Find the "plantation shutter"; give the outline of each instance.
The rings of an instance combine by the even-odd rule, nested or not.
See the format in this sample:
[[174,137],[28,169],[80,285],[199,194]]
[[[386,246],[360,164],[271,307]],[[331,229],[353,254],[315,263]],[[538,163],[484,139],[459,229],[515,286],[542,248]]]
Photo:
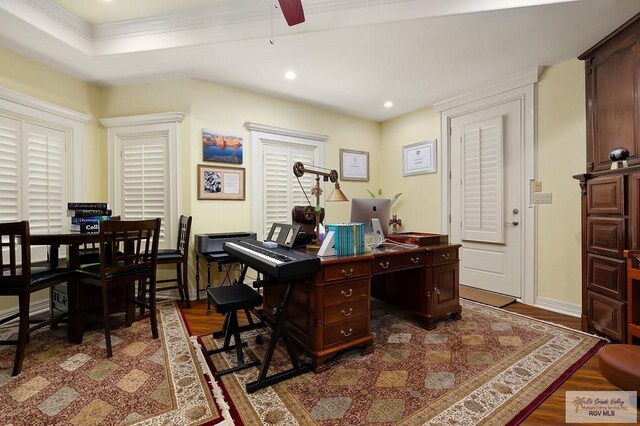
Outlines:
[[503,216],[504,208],[503,155],[503,116],[465,126],[463,130],[462,145],[462,240],[495,243],[504,243],[504,225]]
[[122,146],[122,197],[121,202],[123,219],[130,220],[138,220],[158,218],[162,218],[160,236],[160,241],[165,242],[165,223],[168,218],[167,214],[168,208],[167,178],[166,173],[168,169],[167,158],[167,142],[165,137],[143,137],[135,139],[127,139]]
[[26,157],[26,164],[21,167],[27,170],[27,177],[25,182],[28,207],[27,207],[31,233],[55,233],[63,231],[66,221],[66,190],[65,165],[66,161],[65,148],[66,144],[64,132],[29,123],[23,123],[23,139],[27,148]]
[[19,179],[20,171],[20,145],[19,141],[20,125],[19,121],[0,116],[0,221],[17,221],[21,219],[20,181]]
[[[309,205],[297,179],[293,174],[293,165],[296,161],[300,161],[307,165],[313,165],[314,159],[313,147],[308,148],[304,146],[297,147],[264,143],[263,148],[263,177],[264,193],[263,204],[264,224],[263,235],[267,235],[273,223],[291,223],[291,212],[294,205]],[[305,174],[299,179],[313,204],[315,197],[310,196],[314,174]]]

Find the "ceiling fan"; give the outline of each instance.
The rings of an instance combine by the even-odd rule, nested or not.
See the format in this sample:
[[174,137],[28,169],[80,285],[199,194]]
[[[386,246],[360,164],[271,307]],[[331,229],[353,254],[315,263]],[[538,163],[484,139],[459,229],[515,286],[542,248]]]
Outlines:
[[280,7],[285,18],[289,26],[293,26],[301,23],[305,21],[304,11],[301,0],[278,0]]

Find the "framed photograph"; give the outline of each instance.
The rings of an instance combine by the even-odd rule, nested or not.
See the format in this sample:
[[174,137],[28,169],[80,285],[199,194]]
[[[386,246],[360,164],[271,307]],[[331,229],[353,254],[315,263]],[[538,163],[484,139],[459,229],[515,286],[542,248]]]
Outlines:
[[225,134],[202,128],[203,161],[220,162],[236,164],[242,164],[243,160],[243,150],[241,137]]
[[198,200],[245,200],[245,168],[240,168],[224,167],[204,165],[198,165]]
[[347,181],[349,180],[354,181],[369,181],[369,152],[341,149],[339,150],[340,160],[340,179]]
[[426,141],[403,146],[403,176],[407,176],[426,173],[432,173],[436,172],[436,145],[437,139]]

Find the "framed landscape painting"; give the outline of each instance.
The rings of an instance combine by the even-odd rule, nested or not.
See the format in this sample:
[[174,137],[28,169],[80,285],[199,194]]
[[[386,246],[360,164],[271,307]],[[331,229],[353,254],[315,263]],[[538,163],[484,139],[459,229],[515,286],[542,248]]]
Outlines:
[[242,137],[218,133],[214,131],[202,128],[203,161],[219,162],[237,164],[242,164],[243,160],[243,156]]

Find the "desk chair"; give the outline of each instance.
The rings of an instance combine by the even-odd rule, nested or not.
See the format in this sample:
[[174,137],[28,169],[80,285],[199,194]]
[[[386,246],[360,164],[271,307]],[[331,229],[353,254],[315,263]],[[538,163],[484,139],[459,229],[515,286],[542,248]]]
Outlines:
[[[246,342],[242,342],[240,336],[240,327],[238,322],[237,313],[238,309],[247,311],[262,305],[263,299],[261,295],[254,289],[242,283],[235,284],[237,285],[214,287],[207,290],[208,301],[214,306],[217,312],[225,315],[224,323],[226,324],[224,345],[220,348],[207,351],[209,355],[236,349],[237,365],[227,369],[215,372],[214,376],[218,377],[227,374],[254,366],[259,365],[261,361],[256,361],[249,363],[245,363],[242,347],[246,346]],[[234,341],[234,345],[230,345],[230,340],[233,335]]]
[[[114,286],[123,285],[127,286],[127,291],[125,307],[125,322],[128,327],[132,322],[150,317],[153,339],[158,338],[156,311],[156,272],[160,222],[160,218],[156,219],[133,221],[108,221],[103,223],[100,229],[100,263],[84,267],[78,271],[80,284],[86,284],[100,287],[102,294],[104,327],[107,353],[107,358],[112,356],[107,288]],[[149,293],[149,301],[136,299],[134,287],[137,281],[148,283]],[[145,308],[149,310],[148,314],[141,315],[133,319],[136,306]],[[133,309],[128,308],[131,303]]]
[[[300,225],[300,231],[309,234],[315,234],[316,230],[316,218],[314,208],[310,206],[294,206],[292,210],[292,224],[296,224]],[[324,208],[321,208],[320,213],[320,223],[322,224],[324,220],[325,214]]]
[[[29,318],[30,300],[31,293],[68,281],[72,276],[73,272],[66,268],[60,268],[30,267],[31,262],[30,251],[30,233],[28,220],[23,222],[0,223],[0,296],[17,296],[19,300],[18,313],[0,319],[0,325],[19,317],[18,340],[8,340],[0,341],[0,345],[17,345],[12,377],[20,373],[27,343],[32,332],[44,326],[56,323],[69,314],[65,313],[54,315],[45,320],[34,320]],[[70,298],[70,303],[75,303],[75,296]],[[37,323],[30,328],[29,323]]]
[[[176,277],[156,281],[157,284],[176,282],[174,286],[157,287],[155,291],[163,291],[167,290],[178,289],[181,300],[185,302],[187,308],[191,308],[188,286],[188,269],[189,245],[192,217],[181,215],[179,220],[178,237],[176,249],[158,249],[157,265],[176,264]],[[141,297],[143,301],[146,295],[142,293],[147,291],[146,286],[143,285],[139,287]]]

